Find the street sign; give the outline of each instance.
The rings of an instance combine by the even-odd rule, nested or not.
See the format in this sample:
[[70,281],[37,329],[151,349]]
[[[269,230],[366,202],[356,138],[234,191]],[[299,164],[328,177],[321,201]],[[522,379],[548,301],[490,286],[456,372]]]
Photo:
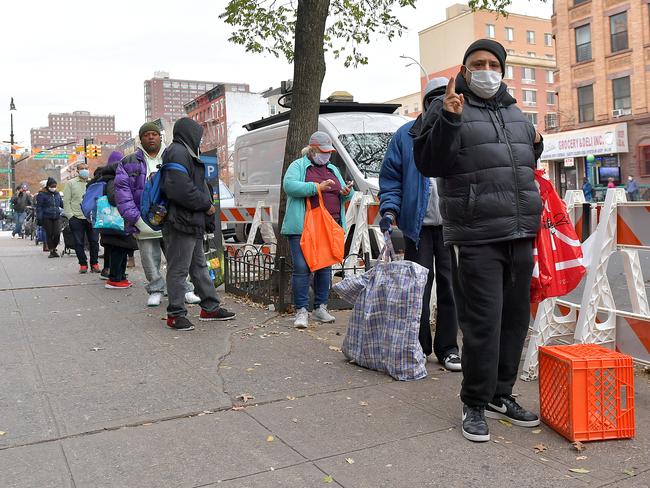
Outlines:
[[0,174],[9,174],[11,173],[11,169],[1,168],[0,169]]
[[572,157],[566,157],[568,158],[564,158],[564,166],[567,167],[573,167],[575,164],[574,158]]
[[33,156],[34,159],[63,159],[67,160],[70,156],[67,154],[56,154],[38,153]]
[[209,156],[201,155],[200,158],[204,165],[205,169],[205,177],[208,182],[213,182],[218,180],[218,161],[216,156]]

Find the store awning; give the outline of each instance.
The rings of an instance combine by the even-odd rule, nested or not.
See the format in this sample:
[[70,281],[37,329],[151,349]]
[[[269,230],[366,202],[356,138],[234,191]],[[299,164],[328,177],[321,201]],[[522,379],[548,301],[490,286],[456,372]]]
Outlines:
[[569,157],[583,157],[590,154],[595,155],[603,154],[622,153],[628,152],[628,144],[627,123],[618,123],[587,128],[544,135],[544,151],[541,156],[540,160],[550,160],[563,159]]

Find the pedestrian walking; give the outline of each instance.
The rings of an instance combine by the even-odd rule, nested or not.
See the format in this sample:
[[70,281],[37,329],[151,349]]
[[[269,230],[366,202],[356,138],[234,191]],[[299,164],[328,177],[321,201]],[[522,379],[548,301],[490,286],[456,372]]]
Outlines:
[[625,190],[628,196],[628,201],[636,201],[640,200],[640,193],[638,185],[633,175],[629,175],[628,180],[625,187]]
[[36,197],[37,224],[43,227],[46,235],[47,245],[49,252],[48,258],[55,258],[59,257],[57,247],[60,241],[61,231],[61,217],[63,210],[63,200],[57,189],[57,183],[54,178],[49,177],[46,182],[45,186],[40,190]]
[[[147,280],[146,289],[148,294],[147,305],[151,307],[160,305],[163,295],[166,291],[166,284],[160,270],[164,247],[162,232],[151,229],[143,219],[140,213],[140,205],[146,179],[153,173],[157,172],[162,162],[162,155],[164,151],[159,127],[155,123],[147,122],[140,127],[139,132],[140,144],[134,153],[123,158],[116,170],[115,187],[115,194],[118,210],[124,219],[128,232],[133,234],[137,240],[142,266]],[[185,280],[185,302],[195,304],[200,302],[200,298],[193,292],[194,288],[191,281]]]
[[607,188],[616,188],[616,185],[613,177],[609,177],[608,179]]
[[90,268],[91,272],[98,273],[102,272],[98,264],[99,246],[99,233],[87,219],[82,212],[81,205],[87,186],[89,178],[89,172],[87,164],[82,163],[77,166],[77,176],[68,181],[65,186],[63,199],[64,205],[64,215],[68,220],[70,229],[73,235],[75,244],[75,251],[79,266],[79,273],[88,273],[88,258],[85,251],[85,244],[87,240],[89,245],[90,263]]
[[583,181],[582,189],[584,197],[587,202],[591,202],[593,197],[593,188],[588,178],[586,176]]
[[24,238],[23,229],[23,225],[26,215],[26,210],[28,206],[33,206],[33,200],[28,191],[28,185],[24,184],[16,188],[16,192],[10,200],[10,204],[13,210],[15,226],[12,232],[12,240],[17,234],[20,238]]
[[460,395],[462,403],[462,433],[469,441],[489,441],[489,429],[485,417],[506,419],[515,425],[530,427],[540,424],[538,416],[520,406],[512,394],[530,318],[530,285],[533,268],[533,240],[539,228],[542,204],[534,178],[536,162],[543,150],[543,138],[517,106],[502,80],[507,54],[502,45],[490,39],[480,39],[471,44],[465,53],[459,75],[451,78],[443,98],[433,100],[425,115],[420,135],[413,141],[416,166],[425,176],[438,177],[445,244],[453,246],[452,267],[454,292],[460,327],[463,333],[462,365],[463,379]]
[[[306,200],[310,199],[311,208],[319,207],[318,189],[320,189],[325,207],[333,219],[344,228],[346,224],[344,203],[353,197],[352,182],[346,184],[336,166],[330,163],[331,156],[335,151],[331,138],[325,132],[317,131],[310,136],[309,145],[302,150],[302,157],[292,162],[285,174],[282,187],[287,196],[286,210],[282,226],[281,233],[286,236],[289,242],[293,266],[292,281],[293,300],[296,311],[294,326],[304,330],[308,325],[309,287],[312,273],[306,261],[300,244],[303,231],[306,209]],[[325,323],[334,322],[336,318],[330,314],[327,307],[331,281],[331,266],[314,271],[314,306],[312,319]]]
[[[451,256],[449,248],[445,247],[443,239],[443,221],[440,212],[436,179],[424,177],[416,167],[413,155],[413,138],[419,134],[422,123],[422,114],[416,120],[406,123],[395,132],[387,149],[379,175],[381,227],[382,234],[389,230],[395,222],[404,235],[405,249],[404,259],[415,262],[427,268],[429,273],[424,292],[420,322],[419,341],[426,356],[435,353],[438,360],[448,371],[461,371],[461,363],[457,344],[458,322],[452,289]],[[444,95],[449,79],[442,77],[429,81],[425,89],[423,106],[425,113],[433,99]],[[435,335],[432,341],[430,318],[430,302],[434,276],[436,283],[436,307],[437,313]]]
[[205,179],[205,167],[198,155],[203,129],[199,123],[185,116],[174,124],[172,144],[163,152],[163,164],[172,162],[181,164],[188,171],[168,170],[162,176],[162,189],[168,200],[166,217],[162,229],[167,261],[167,287],[168,293],[167,326],[179,330],[192,330],[195,326],[186,318],[187,310],[185,305],[186,279],[188,273],[199,297],[201,310],[199,316],[200,321],[225,320],[233,319],[236,315],[221,306],[214,284],[209,274],[203,249],[203,235],[215,231],[215,217],[216,209],[212,201],[212,191]]

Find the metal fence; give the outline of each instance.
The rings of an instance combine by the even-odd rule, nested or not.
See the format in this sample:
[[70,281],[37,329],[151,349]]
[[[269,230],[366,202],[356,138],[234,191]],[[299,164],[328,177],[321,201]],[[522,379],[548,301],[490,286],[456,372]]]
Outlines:
[[[274,305],[275,310],[281,313],[287,312],[293,301],[291,288],[292,268],[288,259],[283,257],[276,258],[254,246],[244,246],[224,253],[224,273],[225,291],[234,295],[247,298],[256,303],[267,305]],[[367,252],[363,257],[358,256],[356,260],[351,254],[344,262],[353,262],[352,266],[337,265],[332,268],[333,284],[352,274],[363,273],[370,269],[371,265],[370,256]],[[349,309],[353,306],[342,299],[330,290],[329,308],[335,310]],[[313,303],[313,286],[310,286],[310,302]]]

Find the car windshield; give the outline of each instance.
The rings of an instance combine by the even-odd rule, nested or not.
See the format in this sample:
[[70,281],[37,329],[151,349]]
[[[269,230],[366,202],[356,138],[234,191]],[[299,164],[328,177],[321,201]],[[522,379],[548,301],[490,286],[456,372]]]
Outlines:
[[230,191],[225,185],[222,181],[219,181],[219,196],[220,200],[223,200],[230,199],[234,198],[233,194]]
[[339,139],[361,172],[365,175],[369,175],[374,176],[379,174],[384,156],[393,135],[393,132],[383,132],[379,133],[363,133],[341,134]]

